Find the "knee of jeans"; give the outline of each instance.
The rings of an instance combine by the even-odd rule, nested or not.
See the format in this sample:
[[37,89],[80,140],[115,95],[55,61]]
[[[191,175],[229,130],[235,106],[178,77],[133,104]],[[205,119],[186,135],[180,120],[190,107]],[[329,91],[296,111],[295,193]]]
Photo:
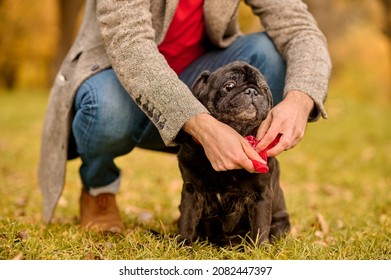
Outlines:
[[88,80],[80,87],[75,100],[75,110],[76,112],[72,127],[78,148],[88,147],[88,149],[98,149],[103,151],[110,150],[117,150],[118,152],[131,150],[135,144],[134,139],[138,138],[135,119],[138,115],[137,109],[139,110],[130,97],[118,82],[102,75],[99,80]]
[[249,35],[247,43],[246,50],[248,53],[250,59],[249,63],[259,68],[263,72],[274,72],[277,74],[285,74],[285,62],[282,56],[277,49],[274,44],[270,37],[267,36],[266,33],[257,33]]

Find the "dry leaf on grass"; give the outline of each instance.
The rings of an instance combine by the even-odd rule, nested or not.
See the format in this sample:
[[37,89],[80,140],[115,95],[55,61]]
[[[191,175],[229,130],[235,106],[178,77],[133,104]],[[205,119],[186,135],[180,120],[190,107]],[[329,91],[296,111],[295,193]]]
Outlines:
[[319,241],[315,241],[313,244],[323,247],[328,247],[328,244],[324,241],[323,241],[317,240]]
[[69,203],[67,199],[62,196],[59,198],[58,204],[59,206],[64,207],[68,207]]
[[23,260],[24,258],[23,254],[24,253],[20,252],[11,260]]
[[91,251],[89,251],[88,253],[87,251],[86,258],[88,260],[102,260],[101,256],[98,255]]
[[290,233],[293,237],[297,237],[298,235],[299,229],[298,231],[298,227],[296,224],[294,227],[293,225],[290,231]]
[[329,233],[329,226],[326,220],[323,216],[322,214],[318,213],[316,215],[316,219],[315,226],[325,235]]
[[147,211],[143,211],[138,214],[138,221],[141,223],[147,223],[153,220],[154,216],[151,212]]
[[343,229],[345,226],[344,221],[340,219],[338,219],[337,222],[337,229]]
[[105,247],[108,249],[112,249],[113,248],[113,244],[110,242],[105,242]]
[[27,230],[23,230],[23,231],[18,232],[15,237],[15,242],[26,240],[29,238],[28,232]]
[[20,196],[19,198],[15,200],[15,205],[19,207],[23,207],[26,206],[27,202],[27,197],[25,196]]

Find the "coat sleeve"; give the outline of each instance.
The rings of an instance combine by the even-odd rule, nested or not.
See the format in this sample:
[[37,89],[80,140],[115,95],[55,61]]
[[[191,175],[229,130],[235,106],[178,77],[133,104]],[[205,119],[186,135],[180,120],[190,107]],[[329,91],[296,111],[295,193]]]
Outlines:
[[206,109],[192,94],[186,85],[180,81],[175,72],[170,68],[165,59],[159,52],[155,40],[155,32],[152,26],[152,20],[148,1],[142,0],[123,1],[113,0],[97,0],[97,20],[102,38],[111,63],[121,83],[133,99],[157,127],[166,145],[174,145],[175,138],[185,122],[194,116],[203,113],[208,113]]
[[284,93],[295,90],[301,91],[306,93],[314,100],[316,109],[311,115],[309,120],[316,120],[320,115],[327,119],[327,114],[324,105],[326,99],[331,69],[331,62],[327,46],[326,39],[318,27],[315,20],[308,11],[306,5],[300,0],[246,0],[247,4],[251,6],[254,13],[259,16],[267,34],[272,38],[277,48],[281,53],[285,59],[287,64],[287,70]]

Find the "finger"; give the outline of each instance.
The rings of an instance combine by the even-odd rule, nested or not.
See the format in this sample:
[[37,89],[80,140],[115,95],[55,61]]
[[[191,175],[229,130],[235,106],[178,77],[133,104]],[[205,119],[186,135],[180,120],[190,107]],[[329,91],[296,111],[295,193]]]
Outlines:
[[265,135],[269,129],[271,125],[272,121],[272,114],[269,113],[265,120],[262,121],[260,127],[258,129],[256,137],[258,139],[262,139]]
[[241,168],[245,169],[246,170],[251,173],[255,173],[257,172],[254,167],[253,163],[248,157],[244,162]]
[[271,144],[280,132],[280,131],[271,127],[270,127],[268,131],[260,141],[256,147],[256,151],[259,152],[263,151],[267,147]]
[[245,155],[245,159],[243,159],[243,162],[242,167],[251,173],[256,173],[258,172],[255,167],[254,165],[254,161],[256,162],[260,162],[265,165],[267,164],[259,155],[255,150],[253,147],[251,147],[247,142],[243,144],[243,150]]
[[241,169],[245,169],[247,171],[251,173],[257,173],[257,171],[255,170],[253,162],[249,159],[248,158],[243,162],[243,166],[242,164]]
[[273,119],[272,114],[269,113],[268,117],[261,123],[261,125],[258,130],[257,137],[260,141],[256,147],[257,152],[263,151],[277,136],[277,135],[282,132],[280,130],[280,126],[275,122],[273,122]]
[[239,169],[245,169],[250,172],[255,172],[252,162],[244,151],[244,148],[237,153],[230,154],[226,155],[220,159],[218,158],[212,161],[211,162],[213,169],[218,172]]
[[289,137],[285,135],[283,135],[280,137],[280,141],[274,147],[267,151],[267,156],[270,157],[274,157],[278,155],[284,151],[286,151],[292,148],[293,147]]
[[221,171],[225,171],[239,169],[245,169],[251,173],[256,172],[253,165],[251,160],[246,156],[245,155],[239,159],[236,160],[238,161],[230,161],[217,163],[211,164],[214,169],[214,170],[219,172]]
[[268,156],[275,156],[279,154],[284,151],[287,151],[293,148],[298,145],[303,137],[302,134],[294,134],[294,132],[292,132],[286,131],[281,137],[278,144],[269,150],[267,153]]
[[246,142],[242,144],[245,155],[246,153],[247,158],[251,160],[255,160],[266,164],[266,161],[261,158],[257,151]]

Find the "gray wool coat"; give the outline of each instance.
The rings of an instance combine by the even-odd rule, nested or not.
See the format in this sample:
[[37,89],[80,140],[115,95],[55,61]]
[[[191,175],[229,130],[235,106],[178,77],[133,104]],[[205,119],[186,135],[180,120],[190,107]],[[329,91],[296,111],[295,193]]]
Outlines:
[[[43,196],[43,221],[50,222],[64,186],[71,124],[73,118],[72,105],[76,91],[84,80],[102,70],[112,66],[124,87],[157,127],[166,145],[175,145],[175,139],[183,124],[192,117],[208,111],[193,97],[190,91],[177,77],[157,49],[157,45],[162,42],[175,12],[178,0],[134,0],[130,1],[108,0],[87,0],[84,19],[78,35],[72,47],[63,62],[51,90],[43,129],[39,170],[39,181]],[[315,102],[316,112],[312,119],[316,119],[320,116],[327,117],[324,105],[331,68],[331,64],[326,41],[306,7],[300,0],[245,0],[255,15],[259,16],[265,29],[287,62],[285,93],[292,90],[299,90],[308,94]],[[206,27],[206,33],[211,43],[223,48],[229,46],[240,34],[237,18],[237,12],[240,0],[204,0],[204,16]]]

